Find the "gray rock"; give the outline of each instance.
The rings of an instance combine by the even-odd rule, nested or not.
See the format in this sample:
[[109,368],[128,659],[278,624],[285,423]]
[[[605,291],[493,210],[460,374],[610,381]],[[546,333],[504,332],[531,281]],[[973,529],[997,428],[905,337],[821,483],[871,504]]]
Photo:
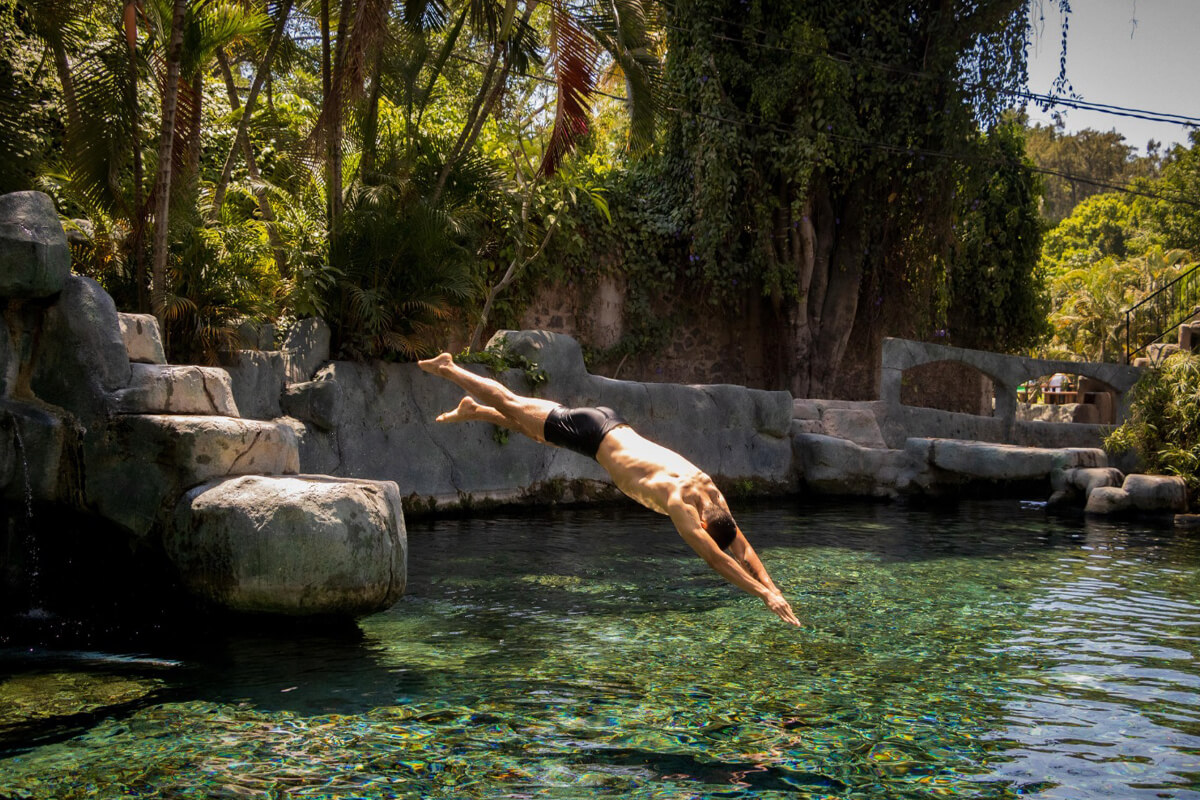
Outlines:
[[[332,381],[340,388],[343,409],[332,431],[306,424],[300,437],[303,470],[396,481],[403,496],[463,505],[481,499],[561,498],[568,496],[556,486],[594,496],[596,484],[609,484],[607,474],[595,461],[572,452],[542,445],[484,423],[436,424],[435,416],[456,406],[464,393],[453,384],[420,371],[414,364],[330,362],[318,374],[318,382]],[[790,430],[792,411],[791,395],[732,386],[685,386],[615,381],[587,374],[578,345],[569,337],[536,332],[515,337],[515,347],[544,363],[559,365],[544,384],[532,388],[521,370],[509,370],[496,377],[517,393],[541,396],[569,405],[609,405],[646,437],[676,450],[719,481],[772,489],[795,486]],[[468,368],[490,375],[486,368],[476,365]],[[298,415],[306,413],[286,402]]]
[[118,313],[118,321],[128,357],[131,362],[153,364],[167,364],[157,319],[153,315],[147,314]]
[[1132,501],[1128,493],[1120,487],[1108,486],[1095,488],[1089,495],[1085,509],[1087,514],[1108,515],[1123,512],[1132,508]]
[[1104,467],[1106,458],[1103,450],[1086,448],[1051,449],[943,439],[934,440],[929,464],[942,471],[993,481],[1022,481],[1047,478],[1056,470],[1074,467]]
[[874,448],[887,448],[875,415],[866,409],[858,408],[826,408],[822,414],[821,420],[827,435],[843,438],[865,447]]
[[323,431],[330,431],[335,428],[342,414],[343,401],[341,389],[335,380],[315,380],[307,382],[289,385],[285,390],[281,403],[284,413],[291,417],[310,423]]
[[36,353],[33,357],[32,390],[40,399],[59,406],[77,415],[87,424],[111,412],[111,393],[129,384],[130,365],[116,309],[111,297],[93,280],[69,275],[57,302],[46,311]]
[[87,432],[83,450],[86,479],[86,501],[91,508],[140,537],[148,535],[167,504],[173,503],[185,489],[216,478],[249,474],[286,474],[299,472],[298,446],[293,428],[283,424],[214,416],[131,415],[115,417],[109,424]]
[[65,467],[68,442],[74,442],[76,433],[70,421],[50,408],[0,397],[0,487],[5,498],[24,508],[33,502],[69,502],[72,488],[69,484],[74,472]]
[[322,320],[315,318],[307,318],[297,322],[288,333],[283,349],[285,363],[286,379],[288,383],[297,383],[311,380],[318,368],[330,359],[331,332],[329,326]]
[[522,331],[502,330],[496,332],[486,345],[486,349],[501,349],[526,358],[558,379],[568,381],[586,376],[586,370],[580,346],[573,337],[547,331]]
[[269,420],[281,416],[281,395],[285,386],[286,361],[283,353],[278,351],[238,350],[231,362],[224,367],[230,378],[233,395],[241,416],[252,419]]
[[1186,484],[1182,478],[1175,476],[1133,474],[1126,477],[1122,487],[1129,497],[1132,507],[1145,512],[1187,512],[1187,493]]
[[802,479],[806,487],[818,494],[893,497],[906,482],[902,476],[912,468],[911,456],[906,451],[864,447],[846,439],[818,434],[798,434],[794,439],[796,457],[801,463]]
[[133,363],[131,367],[130,386],[114,393],[114,411],[119,414],[198,414],[237,417],[239,413],[233,397],[230,378],[225,370],[213,367]]
[[60,222],[52,200],[42,192],[22,191],[0,196],[0,297],[27,298],[47,297],[61,291],[70,271],[70,251],[66,235]]
[[819,421],[821,418],[821,412],[819,401],[798,398],[793,400],[793,418],[799,420]]
[[406,580],[406,534],[398,490],[392,482],[332,479],[308,475],[283,478],[253,476],[227,479],[197,487],[180,499],[163,545],[189,590],[207,601],[232,611],[297,615],[359,615],[387,609],[402,595]]
[[1110,467],[1092,467],[1074,468],[1055,470],[1051,477],[1051,484],[1056,496],[1062,494],[1060,505],[1084,504],[1094,489],[1101,487],[1120,486],[1124,480],[1124,474],[1118,469]]
[[276,329],[274,324],[267,322],[259,322],[247,320],[237,326],[237,334],[243,348],[262,350],[275,350]]
[[1200,514],[1176,514],[1173,518],[1174,527],[1182,529],[1193,530],[1200,528]]

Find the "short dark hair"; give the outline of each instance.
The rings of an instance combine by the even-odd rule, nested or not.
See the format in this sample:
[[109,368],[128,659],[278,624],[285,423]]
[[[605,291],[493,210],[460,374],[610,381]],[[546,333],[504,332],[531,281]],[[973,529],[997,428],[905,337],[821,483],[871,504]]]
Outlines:
[[736,537],[738,528],[731,514],[717,505],[713,505],[706,510],[703,517],[708,535],[713,539],[722,551],[727,550]]

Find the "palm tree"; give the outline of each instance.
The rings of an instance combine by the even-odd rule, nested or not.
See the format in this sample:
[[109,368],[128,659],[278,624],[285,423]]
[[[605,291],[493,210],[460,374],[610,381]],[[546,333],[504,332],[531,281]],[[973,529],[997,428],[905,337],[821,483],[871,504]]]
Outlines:
[[166,51],[166,70],[159,143],[154,222],[155,226],[152,255],[151,284],[151,307],[161,326],[165,324],[166,272],[172,164],[175,133],[185,15],[187,8],[187,0],[173,0],[170,34]]

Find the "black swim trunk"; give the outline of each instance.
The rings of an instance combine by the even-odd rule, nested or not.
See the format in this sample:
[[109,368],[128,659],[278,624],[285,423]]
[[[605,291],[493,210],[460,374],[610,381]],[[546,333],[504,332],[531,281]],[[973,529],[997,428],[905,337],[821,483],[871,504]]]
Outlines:
[[543,436],[548,443],[566,448],[594,459],[602,441],[611,430],[627,423],[608,407],[594,407],[571,408],[560,406],[551,411],[545,422]]

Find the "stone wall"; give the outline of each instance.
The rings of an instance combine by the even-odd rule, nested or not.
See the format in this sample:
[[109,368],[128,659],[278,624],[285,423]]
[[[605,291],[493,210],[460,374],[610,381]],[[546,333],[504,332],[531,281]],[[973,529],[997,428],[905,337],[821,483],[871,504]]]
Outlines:
[[[486,423],[437,424],[435,415],[455,407],[463,393],[453,384],[420,371],[415,364],[359,363],[333,361],[318,371],[313,384],[325,383],[340,396],[340,412],[324,426],[297,419],[302,471],[395,481],[412,509],[472,504],[484,500],[511,502],[584,499],[595,496],[616,496],[603,469],[595,461],[563,449],[544,446]],[[550,380],[535,389],[537,395],[569,405],[605,405],[614,408],[641,433],[689,458],[727,488],[795,489],[789,431],[792,414],[791,395],[728,385],[693,386],[613,380],[587,373],[579,344],[571,337],[539,331],[504,333],[509,350],[525,355],[545,368]],[[520,370],[510,370],[497,377],[519,394],[535,393]]]
[[[672,320],[665,339],[642,352],[589,361],[589,369],[600,375],[632,381],[682,383],[727,383],[759,388],[776,388],[786,384],[772,367],[771,331],[764,329],[760,304],[752,297],[734,305],[712,306],[702,298],[682,292],[657,299],[655,311],[665,320]],[[544,330],[564,334],[577,339],[588,353],[597,353],[616,346],[627,333],[626,287],[622,276],[605,275],[594,281],[583,280],[561,285],[547,285],[537,292],[519,321],[521,329]]]

